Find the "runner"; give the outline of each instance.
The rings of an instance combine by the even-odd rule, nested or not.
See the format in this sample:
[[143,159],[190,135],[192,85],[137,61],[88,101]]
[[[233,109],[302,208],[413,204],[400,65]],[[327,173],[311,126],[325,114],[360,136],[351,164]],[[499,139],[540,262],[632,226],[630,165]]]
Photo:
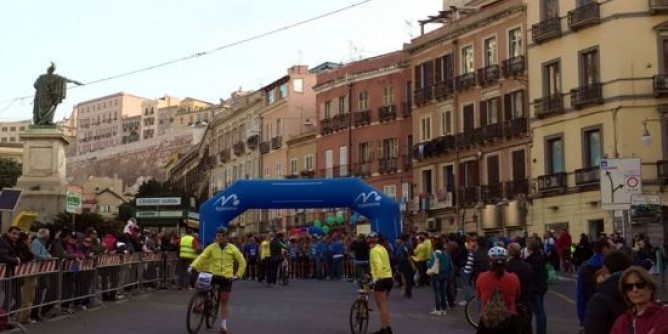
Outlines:
[[390,263],[389,255],[385,247],[379,241],[379,235],[375,232],[371,232],[367,237],[370,249],[369,254],[370,270],[374,285],[374,294],[380,319],[381,329],[371,334],[391,334],[392,332],[389,321],[389,314],[386,303],[390,292],[393,286],[392,270]]
[[[233,281],[243,276],[246,266],[246,262],[242,254],[236,246],[228,242],[226,227],[219,227],[216,231],[215,242],[205,248],[205,250],[195,259],[188,271],[192,271],[193,268],[199,272],[208,272],[213,274],[212,285],[218,285],[220,294],[221,328],[221,334],[228,334],[227,328],[228,306]],[[236,274],[234,274],[234,268],[235,260],[238,264],[238,269]]]

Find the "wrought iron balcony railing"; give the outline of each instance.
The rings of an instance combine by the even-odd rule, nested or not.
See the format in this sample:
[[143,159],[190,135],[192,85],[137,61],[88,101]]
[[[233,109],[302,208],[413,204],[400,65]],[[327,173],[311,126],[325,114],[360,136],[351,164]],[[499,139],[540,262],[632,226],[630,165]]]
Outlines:
[[512,137],[516,137],[524,135],[528,133],[527,124],[527,117],[522,117],[520,118],[515,118],[504,121],[503,128],[503,132],[504,136],[509,138]]
[[434,86],[434,94],[436,99],[438,100],[442,100],[448,98],[452,96],[454,92],[454,88],[453,86],[452,79],[446,77],[445,81],[436,83]]
[[379,107],[378,112],[379,112],[378,117],[380,122],[388,121],[396,119],[397,116],[396,107],[395,105],[387,105],[389,106],[385,106]]
[[558,173],[550,174],[539,176],[537,180],[538,191],[543,192],[551,191],[561,189],[567,187],[567,173],[563,172]]
[[595,25],[600,23],[600,4],[597,2],[590,2],[590,3],[580,6],[577,8],[568,12],[568,27],[572,30],[576,30],[584,28],[590,26]]
[[502,65],[502,72],[504,77],[514,77],[524,73],[526,68],[526,64],[525,57],[520,55],[503,60]]
[[393,173],[397,171],[398,163],[398,158],[394,157],[388,157],[386,158],[379,158],[378,161],[379,165],[378,169],[379,173],[383,174],[388,173]]
[[542,118],[553,115],[558,114],[562,114],[565,110],[563,104],[563,94],[558,93],[553,95],[548,96],[538,99],[534,100],[534,111],[537,118]]
[[456,89],[459,91],[467,90],[472,88],[475,87],[476,83],[476,73],[474,72],[464,74],[460,75],[455,78],[456,85]]
[[332,119],[328,118],[324,119],[323,118],[320,122],[320,131],[321,135],[326,135],[332,133],[333,129],[332,124]]
[[538,23],[532,25],[532,33],[533,41],[538,44],[546,41],[552,39],[557,38],[561,36],[561,23],[559,17],[550,17]]
[[282,147],[282,140],[283,140],[282,136],[276,136],[271,139],[271,145],[272,149],[277,149]]
[[270,149],[270,142],[268,141],[265,141],[261,142],[259,147],[260,149],[260,153],[263,154],[269,153]]
[[571,90],[571,104],[574,108],[579,109],[589,105],[599,104],[603,103],[602,86],[600,83],[596,83],[585,86],[582,86],[578,88]]
[[354,113],[354,123],[353,121],[354,126],[358,127],[359,126],[368,125],[371,123],[371,119],[369,110],[365,110],[363,111],[359,111]]
[[488,86],[496,83],[500,76],[498,63],[493,65],[490,65],[483,68],[478,69],[478,75],[477,73],[478,81],[482,87]]
[[575,178],[576,186],[582,187],[585,186],[598,186],[600,182],[600,171],[599,166],[592,166],[594,167],[589,167],[575,170]]

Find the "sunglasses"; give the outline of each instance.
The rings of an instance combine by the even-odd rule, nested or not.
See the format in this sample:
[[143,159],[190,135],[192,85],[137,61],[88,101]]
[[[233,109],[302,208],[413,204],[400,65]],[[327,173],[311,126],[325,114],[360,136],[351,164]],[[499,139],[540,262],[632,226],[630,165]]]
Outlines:
[[622,285],[625,292],[629,292],[633,290],[634,287],[640,290],[647,288],[648,284],[649,283],[642,281],[638,281],[640,282],[629,283],[625,283]]

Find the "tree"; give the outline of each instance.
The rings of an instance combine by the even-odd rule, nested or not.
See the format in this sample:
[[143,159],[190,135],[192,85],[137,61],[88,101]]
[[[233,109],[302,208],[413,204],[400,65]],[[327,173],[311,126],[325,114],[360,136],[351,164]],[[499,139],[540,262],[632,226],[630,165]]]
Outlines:
[[0,158],[0,189],[13,187],[16,185],[18,177],[22,175],[22,166],[12,159]]
[[91,227],[99,231],[105,229],[105,221],[104,217],[97,213],[93,213],[85,212],[81,214],[74,215],[65,211],[58,213],[54,219],[54,227],[57,231],[65,227],[71,228],[74,227],[74,231],[83,232],[89,227]]
[[118,207],[119,212],[117,218],[118,221],[122,222],[126,222],[132,217],[134,217],[135,213],[135,208],[132,204],[128,203],[123,203]]

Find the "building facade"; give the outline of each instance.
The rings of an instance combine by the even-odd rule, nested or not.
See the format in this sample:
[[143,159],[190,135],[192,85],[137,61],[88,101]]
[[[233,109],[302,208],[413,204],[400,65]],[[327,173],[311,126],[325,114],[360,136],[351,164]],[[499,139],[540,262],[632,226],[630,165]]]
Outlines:
[[466,7],[445,9],[421,24],[443,24],[439,28],[415,38],[403,49],[411,55],[412,81],[409,85],[413,95],[412,131],[415,144],[413,148],[413,177],[416,189],[412,208],[419,221],[418,229],[436,232],[476,232],[488,235],[517,235],[525,228],[527,207],[529,145],[526,58],[526,12],[523,0],[478,0],[466,2]]
[[20,138],[20,134],[26,130],[33,122],[30,120],[21,120],[23,121],[4,122],[0,122],[0,143],[17,143],[21,142]]
[[[533,113],[531,128],[533,135],[531,170],[534,180],[533,208],[529,214],[533,219],[533,230],[539,233],[548,229],[567,228],[573,236],[584,232],[595,238],[602,232],[622,231],[629,237],[641,232],[648,233],[654,245],[664,243],[666,230],[661,220],[643,221],[629,220],[628,204],[620,204],[633,194],[660,195],[664,204],[667,198],[663,186],[667,180],[668,123],[665,116],[668,88],[666,78],[668,35],[668,3],[664,1],[594,1],[543,0],[527,2],[528,23],[531,27],[531,39],[528,49],[530,93]],[[635,180],[613,183],[610,159],[639,159],[640,166],[629,170]],[[620,205],[609,205],[611,201]]]
[[[317,154],[316,137],[316,129],[294,137],[286,142],[288,149],[288,163],[285,178],[289,178],[293,179],[300,178],[314,178],[316,175],[316,158]],[[297,226],[305,226],[317,218],[317,209],[295,209],[291,210],[287,210],[286,225],[287,229]]]

